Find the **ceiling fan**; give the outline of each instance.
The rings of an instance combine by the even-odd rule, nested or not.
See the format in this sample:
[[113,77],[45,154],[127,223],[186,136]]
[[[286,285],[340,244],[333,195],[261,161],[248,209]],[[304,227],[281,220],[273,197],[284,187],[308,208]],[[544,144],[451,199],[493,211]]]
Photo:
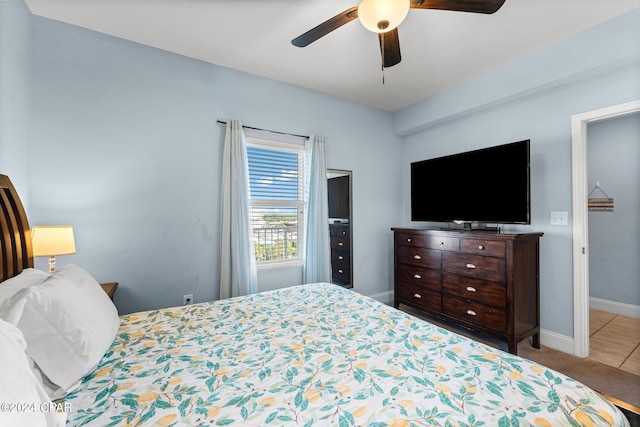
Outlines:
[[492,14],[501,8],[505,0],[362,0],[359,6],[350,8],[306,32],[292,40],[293,46],[304,47],[357,18],[368,30],[378,33],[382,59],[383,68],[393,66],[399,63],[401,59],[399,40],[397,28],[405,18],[410,8],[415,9],[435,9],[488,14]]

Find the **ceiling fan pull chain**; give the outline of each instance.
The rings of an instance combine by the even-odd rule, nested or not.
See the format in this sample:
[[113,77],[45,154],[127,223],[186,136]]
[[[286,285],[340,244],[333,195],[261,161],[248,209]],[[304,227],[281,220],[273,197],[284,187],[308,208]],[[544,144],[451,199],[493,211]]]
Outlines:
[[384,65],[385,61],[384,56],[384,50],[385,52],[384,45],[384,33],[381,33],[381,55],[382,61],[381,65],[382,77],[382,82],[383,86],[385,84]]

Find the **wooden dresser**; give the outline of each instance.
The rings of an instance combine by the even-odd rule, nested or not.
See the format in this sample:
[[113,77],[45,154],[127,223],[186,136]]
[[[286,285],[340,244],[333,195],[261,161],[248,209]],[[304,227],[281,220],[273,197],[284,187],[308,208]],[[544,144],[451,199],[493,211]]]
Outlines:
[[351,278],[351,249],[350,224],[346,223],[334,223],[329,225],[330,233],[331,262],[332,272],[332,282],[339,285],[347,287],[352,287]]
[[543,233],[506,234],[487,231],[456,231],[398,228],[391,228],[394,232],[394,307],[405,304],[444,321],[505,341],[510,353],[516,354],[518,342],[532,335],[534,348],[539,348],[540,323],[539,318],[539,240]]

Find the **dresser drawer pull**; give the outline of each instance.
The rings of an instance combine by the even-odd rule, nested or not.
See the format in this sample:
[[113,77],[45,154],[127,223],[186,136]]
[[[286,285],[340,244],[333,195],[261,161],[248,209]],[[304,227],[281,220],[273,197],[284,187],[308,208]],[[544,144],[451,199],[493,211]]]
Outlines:
[[475,311],[471,310],[467,310],[466,313],[467,314],[472,316],[476,316],[477,315]]
[[340,270],[339,268],[338,273],[343,274],[344,272],[341,268]]
[[465,288],[467,289],[466,290],[469,292],[477,292],[476,288],[469,286]]
[[338,246],[344,246],[344,243],[342,242],[338,242]]
[[409,243],[413,240],[411,238],[407,238],[407,242]]
[[445,245],[444,241],[441,241],[440,244],[440,246],[444,246]]
[[416,279],[420,279],[423,277],[419,274],[414,274],[414,278]]
[[419,260],[421,260],[422,259],[420,255],[414,255],[414,259]]
[[339,255],[338,258],[339,260],[343,260],[345,258],[341,255]]
[[477,267],[473,264],[469,263],[467,265],[466,263],[466,268],[470,269],[474,269]]
[[478,250],[483,250],[486,248],[482,245],[479,245],[478,248]]
[[414,297],[418,299],[421,299],[422,298],[421,295],[416,293],[415,295],[414,293]]
[[343,230],[341,234],[344,235],[346,235],[346,231]]

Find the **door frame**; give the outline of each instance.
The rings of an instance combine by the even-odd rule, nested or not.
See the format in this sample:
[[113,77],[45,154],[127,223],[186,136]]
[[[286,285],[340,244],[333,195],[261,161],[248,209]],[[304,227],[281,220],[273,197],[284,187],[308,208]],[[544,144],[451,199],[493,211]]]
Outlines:
[[579,357],[589,357],[589,265],[588,230],[588,213],[587,204],[588,200],[587,151],[587,125],[594,122],[640,112],[640,100],[636,100],[574,115],[571,119],[572,131],[572,193],[573,215],[573,263],[574,321],[574,354]]

